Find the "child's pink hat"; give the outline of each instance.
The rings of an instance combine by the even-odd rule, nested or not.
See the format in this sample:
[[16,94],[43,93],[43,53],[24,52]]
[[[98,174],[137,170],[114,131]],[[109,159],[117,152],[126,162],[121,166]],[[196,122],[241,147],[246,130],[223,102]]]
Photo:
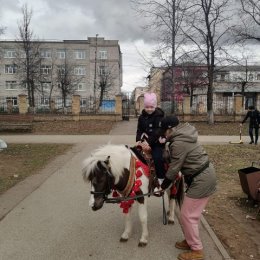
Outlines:
[[145,93],[144,96],[144,107],[152,107],[156,108],[157,106],[157,98],[155,93]]

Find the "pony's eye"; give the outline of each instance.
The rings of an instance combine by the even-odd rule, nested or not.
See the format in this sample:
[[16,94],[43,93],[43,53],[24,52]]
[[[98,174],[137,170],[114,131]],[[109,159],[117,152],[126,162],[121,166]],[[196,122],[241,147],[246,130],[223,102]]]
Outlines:
[[96,185],[97,184],[97,180],[98,179],[94,178],[91,180],[92,184],[92,185]]

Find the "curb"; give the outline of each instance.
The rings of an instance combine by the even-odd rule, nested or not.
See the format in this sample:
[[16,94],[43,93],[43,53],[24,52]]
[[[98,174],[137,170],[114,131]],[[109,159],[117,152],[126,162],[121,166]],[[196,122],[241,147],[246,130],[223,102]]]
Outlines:
[[223,260],[235,260],[234,258],[230,257],[230,256],[218,238],[215,233],[210,226],[207,221],[202,214],[201,218],[201,222],[203,226],[208,233],[211,238],[221,254],[223,258]]

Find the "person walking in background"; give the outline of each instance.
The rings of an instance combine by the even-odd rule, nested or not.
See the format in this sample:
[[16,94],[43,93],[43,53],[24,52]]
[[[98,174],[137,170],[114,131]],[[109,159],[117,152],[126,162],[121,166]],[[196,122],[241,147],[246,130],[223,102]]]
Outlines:
[[[164,117],[164,113],[162,109],[157,106],[157,98],[155,93],[144,93],[144,108],[141,113],[138,119],[137,129],[136,134],[136,139],[137,145],[141,145],[143,147],[148,146],[146,147],[151,148],[152,157],[154,162],[156,176],[158,179],[160,185],[165,176],[165,167],[163,157],[164,139],[160,137],[160,133],[161,129],[160,127],[161,121]],[[144,137],[145,141],[141,139]]]
[[168,147],[168,156],[169,166],[165,176],[165,178],[161,186],[162,191],[168,188],[178,177],[180,172],[181,172],[187,185],[187,188],[180,211],[180,223],[184,234],[185,240],[180,242],[176,242],[175,247],[184,250],[189,250],[178,255],[178,260],[203,260],[204,258],[203,247],[199,233],[199,224],[202,212],[206,206],[210,197],[216,190],[216,176],[214,167],[209,161],[208,155],[203,148],[198,142],[198,132],[194,127],[187,123],[181,124],[176,116],[168,116],[163,119],[161,123]]
[[[248,109],[248,111],[246,115],[240,125],[241,126],[244,124],[249,117],[249,135],[251,140],[249,144],[251,144],[255,143],[255,145],[257,145],[259,132],[260,116],[260,112],[253,106],[249,106]],[[255,139],[254,141],[253,130],[255,130]]]

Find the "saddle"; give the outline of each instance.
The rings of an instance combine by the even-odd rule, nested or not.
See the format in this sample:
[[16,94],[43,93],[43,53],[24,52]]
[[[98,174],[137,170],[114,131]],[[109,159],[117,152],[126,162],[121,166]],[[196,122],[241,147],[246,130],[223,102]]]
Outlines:
[[155,169],[151,153],[145,152],[143,151],[142,147],[136,146],[128,148],[135,154],[135,155],[139,160],[149,167],[150,171],[149,180],[149,188],[148,186],[149,192],[152,192],[155,188],[155,187],[159,188],[160,186],[157,178],[155,173]]
[[[149,192],[153,192],[155,188],[160,188],[160,185],[155,172],[155,169],[152,157],[150,152],[146,151],[146,152],[140,147],[139,146],[129,147],[127,146],[141,162],[148,166],[150,171],[149,178],[149,185],[148,190]],[[181,181],[182,177],[180,174],[173,184],[170,189],[170,198],[172,199],[176,199],[176,196],[179,188],[183,188],[181,186],[183,185]],[[156,195],[156,194],[153,195],[160,197],[162,195],[160,194]],[[168,167],[168,163],[166,163],[166,170]]]

